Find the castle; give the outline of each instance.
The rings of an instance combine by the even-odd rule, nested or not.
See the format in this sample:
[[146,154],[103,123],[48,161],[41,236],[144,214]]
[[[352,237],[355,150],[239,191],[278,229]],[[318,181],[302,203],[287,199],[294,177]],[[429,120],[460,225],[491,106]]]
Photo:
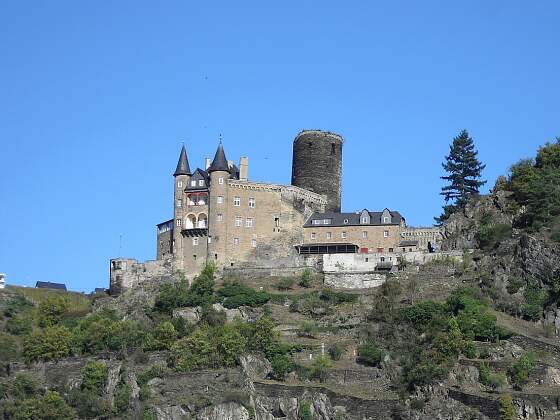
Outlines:
[[[294,138],[291,185],[283,185],[249,180],[249,159],[241,156],[238,166],[228,159],[221,140],[212,159],[205,159],[204,168],[191,169],[186,148],[182,147],[174,176],[173,218],[157,225],[157,272],[168,270],[180,270],[188,276],[198,273],[207,262],[214,262],[218,268],[283,266],[292,267],[322,264],[318,257],[325,255],[354,254],[371,255],[379,268],[384,265],[388,268],[396,264],[398,255],[419,252],[433,252],[441,236],[437,228],[409,228],[401,213],[386,208],[380,211],[363,210],[351,213],[341,213],[343,138],[338,134],[317,130],[304,130]],[[123,278],[135,264],[135,260],[120,259],[111,261],[111,284],[118,284],[117,289],[126,288],[136,280]]]

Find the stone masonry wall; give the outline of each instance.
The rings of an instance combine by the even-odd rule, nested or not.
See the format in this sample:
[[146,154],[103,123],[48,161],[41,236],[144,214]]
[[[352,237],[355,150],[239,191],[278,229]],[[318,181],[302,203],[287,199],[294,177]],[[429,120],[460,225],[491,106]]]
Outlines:
[[170,276],[174,273],[171,259],[151,261],[140,263],[134,259],[119,258],[110,260],[110,284],[109,291],[111,295],[118,295],[128,290],[136,287],[140,284],[147,281],[153,281],[155,278],[163,276]]

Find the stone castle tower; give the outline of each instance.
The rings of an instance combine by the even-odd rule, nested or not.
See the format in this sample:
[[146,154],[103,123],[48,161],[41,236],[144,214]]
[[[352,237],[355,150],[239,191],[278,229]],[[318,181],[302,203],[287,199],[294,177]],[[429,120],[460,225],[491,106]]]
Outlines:
[[328,202],[326,212],[340,212],[341,206],[342,154],[343,139],[339,134],[317,130],[304,130],[297,135],[293,143],[293,155],[291,184],[298,187],[326,196]]

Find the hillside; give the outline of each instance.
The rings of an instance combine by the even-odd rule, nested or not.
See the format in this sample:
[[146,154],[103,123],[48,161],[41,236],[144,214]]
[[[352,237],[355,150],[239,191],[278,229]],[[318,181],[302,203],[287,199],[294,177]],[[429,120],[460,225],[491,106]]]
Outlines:
[[465,250],[462,258],[439,258],[423,266],[403,266],[379,288],[348,292],[324,288],[321,275],[307,270],[301,277],[224,280],[210,265],[190,284],[179,273],[173,278],[156,278],[119,296],[98,295],[89,297],[61,292],[39,292],[17,287],[0,291],[0,358],[2,362],[0,413],[7,419],[127,418],[224,420],[231,419],[415,419],[560,419],[560,313],[557,305],[560,291],[560,247],[558,240],[557,184],[542,190],[560,172],[559,144],[543,146],[535,160],[515,166],[510,176],[499,181],[491,194],[475,198],[444,222],[445,249]]

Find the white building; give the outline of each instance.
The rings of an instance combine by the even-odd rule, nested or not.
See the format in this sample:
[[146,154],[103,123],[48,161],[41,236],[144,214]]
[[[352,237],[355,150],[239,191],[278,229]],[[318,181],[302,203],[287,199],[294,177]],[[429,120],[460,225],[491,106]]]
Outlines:
[[0,289],[3,289],[5,286],[5,274],[0,273]]

